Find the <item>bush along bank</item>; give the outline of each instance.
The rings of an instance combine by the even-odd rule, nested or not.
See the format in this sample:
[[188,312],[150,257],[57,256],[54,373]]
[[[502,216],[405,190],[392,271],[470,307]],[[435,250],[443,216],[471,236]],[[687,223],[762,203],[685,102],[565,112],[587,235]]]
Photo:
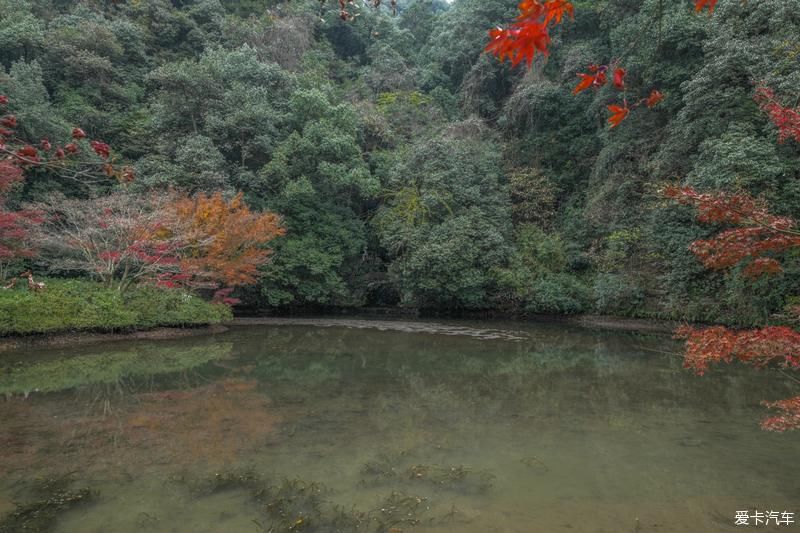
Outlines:
[[146,329],[162,326],[197,326],[215,324],[231,319],[233,314],[227,305],[208,302],[199,297],[177,289],[166,290],[149,287],[136,287],[123,292],[90,281],[68,280],[46,280],[46,289],[35,292],[19,287],[0,291],[0,336],[75,331],[92,331],[107,332]]

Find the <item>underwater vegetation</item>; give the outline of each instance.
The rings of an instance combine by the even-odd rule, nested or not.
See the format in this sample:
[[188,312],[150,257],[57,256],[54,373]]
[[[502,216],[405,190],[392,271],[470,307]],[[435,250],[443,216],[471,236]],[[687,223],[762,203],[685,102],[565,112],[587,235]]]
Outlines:
[[365,485],[377,485],[387,483],[409,482],[415,484],[423,483],[441,489],[468,494],[476,494],[485,493],[493,487],[496,475],[484,470],[479,470],[463,465],[415,464],[406,467],[401,466],[403,454],[390,455],[381,453],[377,458],[364,464],[361,471],[362,476],[361,483]]
[[59,515],[73,508],[78,505],[89,501],[95,494],[87,487],[73,489],[69,487],[72,483],[71,476],[67,475],[45,478],[38,481],[33,488],[33,494],[35,499],[26,503],[17,503],[15,510],[0,518],[0,533],[17,533],[21,532],[40,533],[45,533],[52,530]]
[[[250,470],[225,471],[205,478],[193,479],[175,475],[170,480],[185,484],[194,496],[199,498],[230,490],[242,490],[247,492],[260,509],[260,516],[252,521],[263,533],[290,533],[294,532],[321,533],[347,532],[356,531],[368,533],[399,533],[411,527],[446,523],[455,520],[458,511],[453,505],[448,513],[433,516],[429,499],[413,493],[393,490],[367,511],[334,503],[329,498],[334,491],[319,482],[285,478],[275,481],[261,476]],[[466,479],[468,474],[447,476],[437,472],[432,479],[440,480],[444,477]]]
[[410,479],[428,483],[451,490],[456,490],[461,492],[480,493],[485,492],[492,488],[495,476],[489,472],[476,470],[463,465],[451,465],[447,466],[437,465],[418,464],[410,466],[406,471]]

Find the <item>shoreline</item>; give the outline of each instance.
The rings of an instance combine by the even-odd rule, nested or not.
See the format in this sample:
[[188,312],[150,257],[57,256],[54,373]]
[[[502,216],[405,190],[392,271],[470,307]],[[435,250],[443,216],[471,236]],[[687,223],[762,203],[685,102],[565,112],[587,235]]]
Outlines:
[[671,335],[674,331],[681,323],[677,321],[658,319],[634,318],[618,317],[607,315],[579,315],[572,317],[562,317],[567,321],[585,327],[589,327],[608,330],[625,331],[647,333],[662,333]]
[[405,320],[416,322],[446,320],[486,321],[490,322],[507,321],[523,323],[561,323],[574,326],[607,330],[649,333],[658,333],[671,334],[682,322],[674,320],[651,318],[636,318],[594,314],[563,315],[551,314],[540,314],[520,315],[495,311],[485,311],[450,313],[421,312],[409,310],[388,308],[362,308],[357,310],[341,309],[329,309],[316,312],[310,311],[270,313],[244,313],[234,317],[232,321],[225,322],[226,325],[255,325],[259,323],[265,324],[274,319],[356,319],[382,321]]
[[388,309],[378,312],[350,313],[294,314],[289,315],[281,314],[240,316],[220,324],[195,327],[156,327],[151,329],[122,332],[79,331],[22,335],[11,335],[0,338],[0,354],[23,348],[76,346],[127,340],[166,340],[224,333],[232,326],[243,326],[279,324],[281,319],[292,318],[321,319],[341,319],[345,318],[380,321],[401,319],[413,322],[420,322],[442,320],[461,320],[493,322],[507,320],[524,323],[548,322],[595,329],[644,333],[653,334],[671,334],[679,322],[666,320],[617,317],[606,315],[532,315],[527,317],[490,315],[480,316],[469,315],[453,316],[440,315],[428,316],[411,315],[406,312],[393,313]]
[[183,338],[222,333],[228,330],[227,326],[220,324],[194,327],[157,327],[150,329],[125,332],[106,332],[80,331],[23,335],[11,335],[0,338],[0,354],[22,348],[49,347],[58,347],[84,345],[125,340],[162,340]]

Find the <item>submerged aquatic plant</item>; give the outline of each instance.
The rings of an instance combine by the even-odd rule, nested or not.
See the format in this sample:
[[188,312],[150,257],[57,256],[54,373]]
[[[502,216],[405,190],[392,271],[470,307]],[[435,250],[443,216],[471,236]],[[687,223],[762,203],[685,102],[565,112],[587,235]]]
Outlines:
[[[353,531],[369,533],[403,532],[403,528],[416,526],[423,523],[422,515],[430,510],[428,498],[394,490],[369,511],[335,504],[326,497],[333,492],[322,484],[312,481],[285,478],[275,483],[249,470],[226,472],[218,472],[204,479],[193,481],[182,475],[171,476],[171,480],[186,483],[195,495],[207,496],[226,490],[240,490],[248,492],[263,514],[253,521],[261,531],[272,533],[291,533],[295,532],[318,533]],[[425,519],[426,524],[441,523],[452,520],[456,512],[454,507],[447,515]]]
[[284,479],[281,483],[265,487],[255,492],[255,496],[262,504],[264,509],[272,524],[268,531],[308,531],[321,524],[325,523],[326,513],[324,506],[325,501],[323,496],[328,490],[322,485],[315,482],[307,483],[299,479]]
[[22,532],[39,533],[44,533],[52,530],[59,515],[77,505],[89,500],[95,494],[88,488],[69,489],[72,477],[68,474],[61,476],[46,478],[38,481],[34,489],[37,499],[31,502],[17,505],[15,510],[0,518],[0,533],[18,533]]
[[474,470],[464,465],[443,466],[435,465],[418,464],[410,467],[407,471],[409,478],[413,480],[429,482],[439,487],[470,493],[481,493],[491,489],[496,476],[486,471]]
[[397,467],[400,457],[384,454],[380,454],[377,458],[364,464],[361,470],[362,477],[361,482],[362,485],[371,484],[379,484],[390,480],[395,481],[399,476],[399,468]]
[[390,482],[396,485],[403,480],[414,482],[425,482],[443,489],[465,493],[483,493],[492,488],[496,475],[484,470],[477,470],[465,465],[414,464],[404,469],[400,464],[404,454],[394,455],[380,454],[376,459],[365,463],[361,470],[362,478],[361,485],[375,485]]
[[[231,470],[233,471],[219,472],[191,484],[189,489],[197,496],[206,496],[233,489],[258,489],[262,483],[259,475],[251,470]],[[184,475],[177,474],[169,477],[171,481],[181,482],[187,480]]]
[[393,491],[384,501],[381,506],[377,509],[377,520],[380,525],[380,531],[402,525],[417,526],[420,522],[418,515],[422,511],[430,509],[427,505],[428,499],[413,495]]

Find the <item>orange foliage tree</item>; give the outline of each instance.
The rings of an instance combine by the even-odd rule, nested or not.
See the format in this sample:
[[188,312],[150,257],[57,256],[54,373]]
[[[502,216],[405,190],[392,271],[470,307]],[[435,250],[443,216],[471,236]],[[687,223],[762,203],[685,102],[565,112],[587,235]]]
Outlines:
[[[232,287],[254,283],[259,275],[258,267],[267,261],[271,252],[265,245],[276,237],[285,234],[279,215],[270,212],[260,213],[251,211],[245,203],[240,193],[228,201],[218,192],[210,196],[201,193],[192,198],[179,198],[173,205],[183,245],[180,263],[182,275],[190,277],[194,285],[216,288],[221,285]],[[172,281],[167,277],[160,280],[166,285]]]
[[259,213],[251,211],[244,202],[241,193],[228,201],[220,193],[190,197],[175,191],[134,194],[118,192],[90,199],[65,198],[57,195],[31,206],[46,219],[36,230],[35,237],[53,269],[65,271],[83,271],[108,285],[124,290],[136,283],[153,283],[161,287],[214,288],[227,286],[215,295],[215,301],[232,304],[237,301],[228,297],[232,287],[254,283],[261,272],[257,269],[268,260],[270,251],[265,245],[275,237],[284,233],[279,216],[271,212]]
[[[12,260],[31,256],[38,247],[50,252],[49,260],[51,268],[64,271],[82,271],[122,290],[137,282],[153,282],[162,287],[181,286],[215,288],[227,286],[214,296],[220,302],[235,303],[228,295],[232,287],[254,283],[259,275],[258,267],[267,261],[270,251],[264,245],[284,232],[278,214],[251,212],[240,194],[228,201],[219,193],[191,198],[174,191],[140,195],[117,191],[107,195],[85,199],[54,196],[31,205],[24,211],[10,211],[5,207],[7,191],[23,180],[24,171],[34,168],[42,169],[85,186],[106,182],[113,177],[123,187],[135,179],[133,168],[117,165],[109,145],[99,140],[88,141],[86,132],[77,126],[71,130],[71,141],[57,146],[42,138],[36,146],[17,136],[18,121],[15,113],[0,115],[0,280]],[[0,112],[7,109],[10,99],[0,94]]]

